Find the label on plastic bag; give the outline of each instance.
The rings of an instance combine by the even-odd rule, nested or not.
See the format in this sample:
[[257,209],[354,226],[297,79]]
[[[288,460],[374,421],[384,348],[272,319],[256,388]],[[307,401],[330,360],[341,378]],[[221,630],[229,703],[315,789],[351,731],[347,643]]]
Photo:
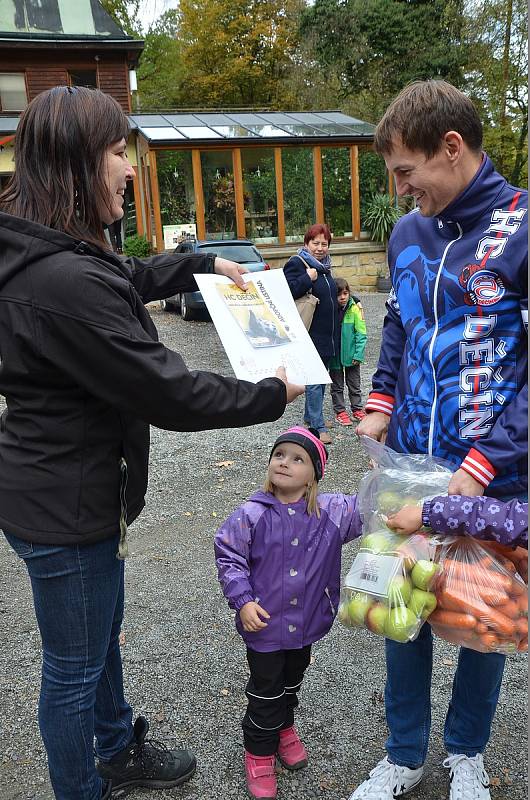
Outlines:
[[376,554],[369,552],[359,552],[356,557],[345,579],[345,586],[351,589],[364,592],[383,597],[388,597],[388,586],[393,577],[401,570],[403,561],[402,557],[388,554]]

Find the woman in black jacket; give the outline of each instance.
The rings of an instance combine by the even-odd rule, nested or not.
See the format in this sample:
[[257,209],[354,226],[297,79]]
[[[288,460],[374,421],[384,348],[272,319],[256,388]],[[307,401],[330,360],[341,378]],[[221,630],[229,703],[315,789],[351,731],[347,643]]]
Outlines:
[[[331,358],[339,352],[340,330],[338,322],[338,309],[336,284],[331,274],[331,263],[329,255],[329,248],[331,240],[331,232],[326,224],[315,224],[306,231],[304,238],[304,247],[299,250],[297,255],[291,257],[284,267],[284,273],[294,299],[298,299],[310,291],[318,298],[319,302],[316,307],[309,334],[327,370]],[[326,385],[306,385],[304,422],[319,431],[321,441],[326,444],[331,443],[331,438],[324,421],[323,406]]]
[[[124,698],[119,636],[124,604],[124,558],[127,553],[127,527],[143,509],[147,478],[150,424],[177,431],[244,426],[278,418],[303,388],[286,384],[284,372],[255,384],[187,369],[181,357],[161,344],[144,303],[196,288],[193,272],[217,272],[242,284],[237,264],[212,256],[163,254],[144,261],[120,259],[107,246],[102,227],[122,218],[124,189],[134,173],[126,155],[127,119],[116,101],[101,92],[82,88],[56,87],[37,96],[22,115],[16,135],[14,177],[0,197],[0,390],[8,405],[0,421],[0,528],[28,568],[44,654],[38,721],[47,752],[50,775],[57,800],[99,800],[119,788],[177,786],[195,771],[195,757],[187,751],[159,749],[145,740],[148,722],[140,716],[133,725],[132,710]],[[99,763],[97,769],[93,757],[94,735]]]

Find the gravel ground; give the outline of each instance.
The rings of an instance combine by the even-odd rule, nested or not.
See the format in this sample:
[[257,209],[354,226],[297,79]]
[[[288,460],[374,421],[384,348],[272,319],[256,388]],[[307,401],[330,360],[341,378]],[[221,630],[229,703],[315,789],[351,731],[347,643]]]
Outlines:
[[[301,420],[303,401],[298,399],[279,422],[240,430],[182,434],[153,430],[149,492],[146,509],[131,529],[131,555],[127,563],[127,601],[123,655],[127,694],[136,711],[150,717],[152,735],[194,748],[198,758],[198,773],[185,787],[155,795],[161,799],[212,800],[246,797],[239,723],[245,704],[246,665],[242,643],[233,628],[232,617],[217,585],[211,543],[218,523],[261,484],[271,445],[280,429]],[[329,635],[314,647],[314,659],[304,683],[297,724],[309,751],[310,765],[298,774],[281,773],[278,780],[282,800],[344,800],[382,755],[386,730],[383,700],[385,666],[382,639],[364,631],[348,631],[337,623]],[[36,720],[41,652],[25,570],[0,536],[1,631],[0,708],[0,800],[53,800]],[[527,797],[526,714],[527,657],[509,658],[498,710],[486,759],[496,800],[522,800]],[[410,796],[411,800],[440,800],[447,797],[447,772],[440,766],[445,755],[441,736],[457,655],[457,649],[437,640],[433,684],[433,726],[425,779]],[[163,341],[183,354],[189,367],[232,373],[211,322],[184,323],[177,315],[162,313],[154,303],[150,309]],[[323,486],[326,491],[355,491],[368,464],[351,429],[334,429],[330,463]],[[373,294],[362,297],[370,336],[362,386],[367,390],[378,352],[384,296]],[[344,547],[344,571],[348,568],[358,545],[354,543]],[[138,790],[133,796],[141,800],[154,795]],[[329,395],[326,399],[326,419],[332,419]]]

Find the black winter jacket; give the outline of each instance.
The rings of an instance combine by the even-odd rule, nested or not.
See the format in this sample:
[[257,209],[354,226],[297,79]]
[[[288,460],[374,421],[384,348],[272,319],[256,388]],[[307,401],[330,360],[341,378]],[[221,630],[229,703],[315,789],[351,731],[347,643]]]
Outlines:
[[[129,524],[143,509],[147,480],[150,423],[167,430],[181,431],[244,426],[280,418],[286,405],[285,384],[275,377],[253,384],[201,371],[188,371],[180,355],[162,346],[144,303],[196,288],[192,273],[213,271],[213,261],[208,255],[161,255],[148,260],[124,259],[46,227],[0,212],[0,390],[8,405],[0,421],[0,528],[26,540],[51,544],[91,543],[118,533],[124,507]],[[125,470],[127,474],[126,493],[120,505],[120,489],[125,487]]]
[[338,322],[338,308],[336,284],[329,270],[322,267],[317,269],[319,277],[313,282],[307,273],[305,264],[299,256],[295,255],[288,260],[284,267],[284,273],[292,295],[295,300],[302,296],[310,290],[319,300],[309,331],[310,336],[320,356],[326,365],[334,355],[339,353],[340,329]]

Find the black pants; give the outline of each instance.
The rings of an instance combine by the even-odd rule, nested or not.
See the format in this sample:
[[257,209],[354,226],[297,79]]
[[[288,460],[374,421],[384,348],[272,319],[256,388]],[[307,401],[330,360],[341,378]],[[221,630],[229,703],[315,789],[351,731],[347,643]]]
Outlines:
[[353,365],[348,367],[344,367],[339,370],[330,370],[330,376],[332,380],[331,389],[331,395],[333,408],[335,415],[346,410],[344,396],[344,383],[346,382],[352,411],[354,411],[362,409],[362,404],[360,374],[360,365]]
[[261,653],[247,648],[247,658],[250,669],[250,677],[246,687],[248,703],[247,710],[242,722],[245,749],[252,754],[258,756],[274,755],[277,751],[279,740],[279,731],[291,727],[294,722],[294,709],[298,704],[297,694],[301,687],[305,671],[310,662],[311,645],[301,649],[287,650]]

